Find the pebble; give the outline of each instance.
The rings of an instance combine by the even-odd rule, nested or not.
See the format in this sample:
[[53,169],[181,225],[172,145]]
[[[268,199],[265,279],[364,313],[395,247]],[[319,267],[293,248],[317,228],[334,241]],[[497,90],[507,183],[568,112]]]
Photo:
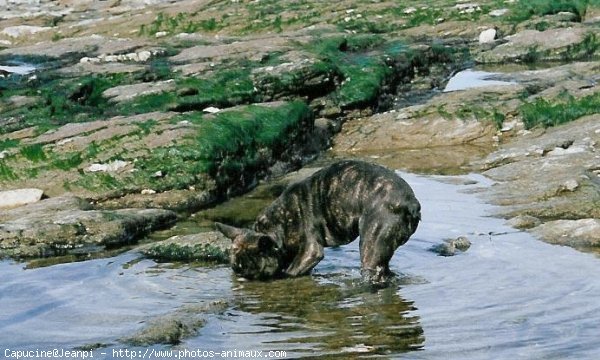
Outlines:
[[480,44],[493,43],[496,38],[497,33],[496,29],[492,28],[484,30],[480,33],[479,38],[479,42]]

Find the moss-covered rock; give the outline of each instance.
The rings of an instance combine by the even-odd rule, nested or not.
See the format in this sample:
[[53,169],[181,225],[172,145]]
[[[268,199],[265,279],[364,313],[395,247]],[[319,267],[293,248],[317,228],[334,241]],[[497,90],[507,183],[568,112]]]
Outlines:
[[190,262],[194,261],[216,263],[229,263],[229,249],[232,242],[219,232],[207,232],[197,234],[182,236],[175,236],[163,241],[149,244],[143,246],[138,250],[147,257],[151,258],[158,261],[179,261]]
[[154,209],[123,209],[111,211],[93,210],[89,203],[79,198],[67,196],[47,199],[31,204],[12,209],[0,211],[0,257],[7,256],[18,258],[45,257],[76,253],[89,253],[101,251],[107,247],[111,247],[134,243],[141,237],[152,231],[171,226],[176,221],[176,214],[168,210]]

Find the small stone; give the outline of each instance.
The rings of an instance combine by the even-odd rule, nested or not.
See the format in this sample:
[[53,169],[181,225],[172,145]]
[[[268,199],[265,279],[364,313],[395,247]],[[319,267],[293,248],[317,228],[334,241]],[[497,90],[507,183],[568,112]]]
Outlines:
[[148,60],[152,57],[152,53],[149,51],[141,51],[138,53],[138,57],[140,62],[144,62]]
[[0,191],[0,208],[16,207],[40,201],[43,195],[43,190],[39,189],[31,188],[24,188],[26,189],[21,189],[4,191]]
[[576,180],[572,179],[568,180],[562,185],[565,190],[572,192],[576,190],[579,186],[579,184]]
[[496,29],[492,28],[484,30],[480,33],[479,38],[479,43],[482,44],[493,43],[496,38],[497,33]]
[[152,177],[157,178],[162,178],[164,175],[164,173],[160,170],[152,174]]
[[168,32],[164,31],[160,31],[156,33],[155,36],[157,38],[163,37],[168,35]]
[[489,14],[489,15],[493,17],[497,17],[505,15],[509,10],[506,8],[501,8],[503,9],[498,9],[490,11]]
[[467,251],[470,247],[471,243],[467,237],[463,236],[460,236],[457,238],[449,241],[453,243],[456,248],[457,249],[463,252]]
[[156,193],[156,191],[152,189],[143,189],[141,192],[142,195],[151,195]]
[[141,61],[140,60],[139,54],[135,53],[130,53],[126,55],[127,60],[137,62]]
[[120,160],[116,160],[106,164],[95,163],[90,165],[86,170],[89,172],[115,172],[129,165],[129,162]]
[[407,14],[412,14],[416,12],[417,10],[417,9],[413,7],[410,7],[406,9],[403,12],[403,13],[409,15]]
[[208,107],[204,109],[203,108],[203,112],[212,114],[217,113],[221,111],[221,109],[214,107]]

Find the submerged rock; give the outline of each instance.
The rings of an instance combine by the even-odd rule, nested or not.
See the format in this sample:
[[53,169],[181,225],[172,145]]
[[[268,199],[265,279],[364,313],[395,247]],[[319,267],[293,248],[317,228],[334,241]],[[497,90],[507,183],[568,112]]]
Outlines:
[[185,338],[195,335],[200,328],[207,322],[204,317],[208,314],[216,314],[221,313],[227,308],[228,304],[226,301],[214,301],[204,304],[186,305],[167,315],[159,316],[148,321],[143,328],[131,336],[121,339],[121,341],[127,344],[137,346],[147,346],[157,344],[165,344],[174,345],[178,344]]
[[167,210],[155,209],[124,209],[111,211],[105,210],[93,210],[89,203],[79,198],[71,196],[65,196],[48,199],[13,209],[0,211],[0,256],[9,256],[18,258],[55,256],[73,253],[86,253],[104,250],[108,246],[116,246],[131,243],[151,231],[170,226],[176,221],[176,213]]
[[139,249],[141,253],[150,258],[160,261],[201,261],[221,263],[229,263],[229,250],[232,242],[219,232],[206,232],[184,236],[175,236],[166,240],[146,245]]

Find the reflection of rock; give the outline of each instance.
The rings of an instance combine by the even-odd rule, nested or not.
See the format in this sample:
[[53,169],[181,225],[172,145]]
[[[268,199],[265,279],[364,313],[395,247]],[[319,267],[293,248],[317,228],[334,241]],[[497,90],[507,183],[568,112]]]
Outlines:
[[532,232],[537,235],[545,241],[550,243],[578,247],[591,247],[600,245],[600,219],[582,219],[578,220],[558,220],[545,223],[534,228]]
[[143,328],[131,336],[121,339],[121,341],[127,344],[137,346],[147,346],[157,344],[169,344],[173,345],[178,344],[185,338],[195,335],[197,332],[206,322],[205,318],[207,314],[217,314],[221,313],[228,307],[228,303],[224,301],[215,301],[205,304],[197,304],[184,306],[169,314],[154,318],[145,323]]
[[20,206],[36,202],[41,200],[43,194],[43,190],[37,189],[19,189],[15,190],[0,191],[0,208],[7,208]]
[[232,242],[219,232],[206,232],[191,235],[181,236],[175,236],[163,241],[158,242],[145,245],[139,249],[145,256],[160,261],[202,261],[222,263],[229,263],[229,249]]
[[91,252],[101,250],[108,246],[122,245],[132,242],[151,231],[172,225],[176,219],[176,214],[170,211],[157,209],[124,209],[112,211],[92,210],[89,204],[81,199],[74,197],[65,196],[48,199],[31,204],[12,209],[0,211],[0,256],[5,255],[16,257],[42,257],[77,252]]

